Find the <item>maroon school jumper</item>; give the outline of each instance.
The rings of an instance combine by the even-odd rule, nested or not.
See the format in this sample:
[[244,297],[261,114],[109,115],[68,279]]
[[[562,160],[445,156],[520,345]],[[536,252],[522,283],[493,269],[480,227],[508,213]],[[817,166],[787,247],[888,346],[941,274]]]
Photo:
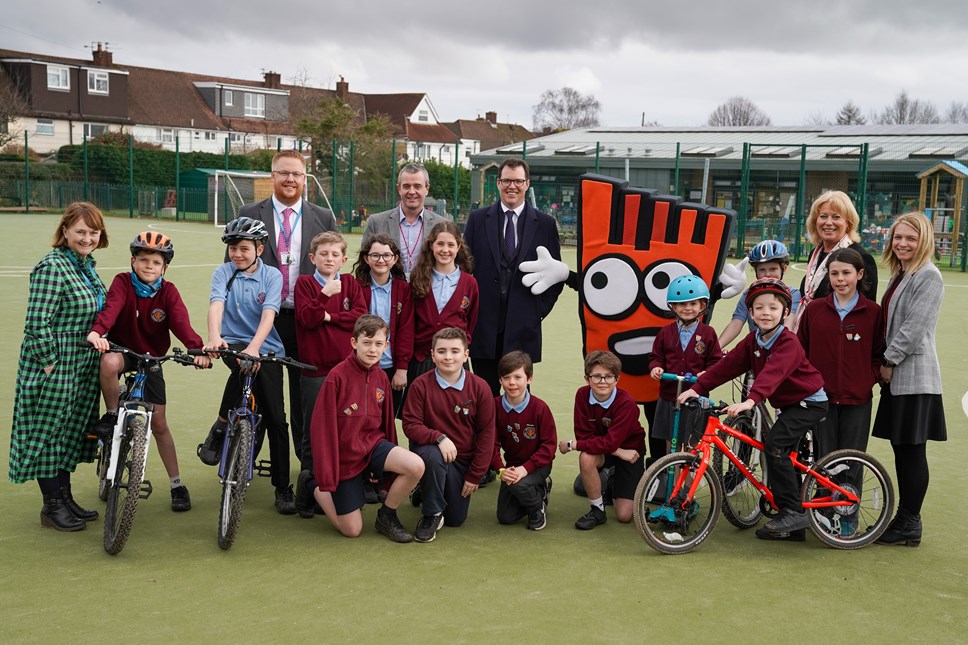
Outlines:
[[[331,297],[321,293],[322,287],[313,275],[302,275],[297,279],[294,292],[294,301],[296,320],[296,335],[300,361],[316,366],[317,370],[303,372],[308,377],[324,377],[353,350],[351,344],[352,331],[358,318],[367,313],[361,287],[352,275],[343,273],[340,277],[342,292]],[[329,313],[331,320],[325,323],[325,313]]]
[[425,298],[414,297],[415,334],[414,343],[414,360],[423,361],[430,355],[432,337],[438,330],[450,327],[458,327],[464,330],[467,336],[468,347],[477,321],[479,301],[479,291],[475,277],[462,270],[455,291],[441,312],[437,312],[437,305],[432,288]]
[[[392,278],[391,288],[389,334],[393,364],[394,369],[408,369],[410,361],[413,356],[414,336],[414,311],[410,285],[403,278]],[[372,290],[369,284],[361,288],[367,312],[371,311]]]
[[[677,323],[672,323],[661,328],[654,341],[649,366],[650,371],[656,367],[662,368],[667,373],[679,375],[691,374],[695,375],[708,369],[722,359],[723,355],[715,330],[702,322],[697,322],[698,327],[684,350],[681,345]],[[669,401],[674,401],[677,393],[677,381],[660,381],[660,398]]]
[[116,274],[108,292],[104,308],[98,315],[92,330],[102,336],[107,335],[110,340],[136,352],[159,356],[166,355],[171,345],[171,332],[189,349],[199,349],[203,347],[202,339],[191,326],[188,312],[175,285],[165,279],[158,292],[152,297],[138,297],[134,289],[129,271]]
[[617,387],[615,399],[607,409],[599,405],[589,404],[591,387],[586,385],[578,389],[575,396],[574,413],[574,427],[576,439],[574,449],[591,454],[610,456],[617,448],[636,450],[640,455],[645,453],[645,432],[639,421],[639,409],[634,397]]
[[459,460],[470,463],[464,481],[477,485],[487,470],[493,455],[495,426],[494,398],[489,386],[479,377],[464,369],[465,379],[463,389],[441,388],[436,379],[436,369],[418,376],[410,386],[403,412],[403,432],[415,444],[436,444],[441,435],[445,434],[456,446]]
[[807,358],[823,375],[825,391],[831,404],[840,405],[859,405],[872,400],[872,389],[879,377],[879,369],[885,346],[880,306],[858,293],[858,301],[853,309],[841,321],[832,293],[821,299],[811,301],[801,317],[797,335],[805,350]]
[[550,467],[554,459],[558,441],[554,418],[546,403],[532,394],[525,409],[520,413],[514,411],[506,412],[501,401],[502,397],[495,397],[495,427],[496,431],[493,456],[491,462],[491,469],[496,471],[505,467],[500,454],[503,447],[506,466],[521,466],[530,474],[537,468]]
[[373,449],[384,439],[396,444],[396,432],[389,381],[382,369],[377,366],[366,368],[354,352],[330,371],[317,398],[309,428],[315,479],[320,491],[334,492],[339,483],[357,476],[368,466]]

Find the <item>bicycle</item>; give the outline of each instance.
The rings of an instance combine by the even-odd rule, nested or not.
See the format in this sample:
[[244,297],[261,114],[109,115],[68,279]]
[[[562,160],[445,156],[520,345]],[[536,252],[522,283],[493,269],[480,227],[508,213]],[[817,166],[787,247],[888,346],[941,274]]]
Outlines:
[[[194,366],[194,361],[175,346],[171,355],[161,356],[139,353],[111,342],[109,352],[130,356],[138,362],[135,371],[126,373],[119,400],[118,418],[109,441],[99,437],[99,449],[97,458],[98,490],[99,498],[106,503],[103,544],[104,551],[114,556],[124,548],[131,531],[139,500],[148,499],[153,491],[150,481],[144,478],[148,453],[153,405],[144,400],[144,391],[149,371],[156,371],[164,362],[173,361],[181,364]],[[93,346],[85,341],[85,347]]]
[[272,354],[257,357],[229,348],[223,348],[214,353],[203,350],[188,350],[189,355],[222,354],[239,359],[242,393],[238,407],[228,411],[228,426],[223,437],[218,472],[222,489],[217,536],[217,541],[220,548],[227,550],[233,545],[239,528],[246,492],[254,472],[255,446],[255,434],[261,422],[261,415],[257,414],[255,399],[251,388],[257,374],[256,365],[263,363],[274,363],[306,370],[317,370],[315,366],[299,362],[287,357],[278,357]]
[[[698,408],[697,421],[708,415],[700,437],[690,436],[691,447],[686,451],[668,455],[658,460],[645,472],[636,489],[633,515],[642,537],[651,547],[664,554],[686,553],[696,548],[710,535],[718,520],[723,504],[724,493],[720,477],[709,465],[714,448],[719,450],[762,496],[769,508],[776,509],[772,493],[721,438],[721,433],[763,452],[764,444],[719,420],[725,406],[701,397],[686,404]],[[824,543],[834,548],[857,549],[872,543],[886,530],[893,515],[894,490],[886,470],[876,459],[861,451],[847,449],[829,453],[811,467],[800,459],[799,450],[791,450],[790,459],[795,469],[805,477],[800,491],[802,503],[808,515],[812,532]],[[664,495],[666,483],[663,479],[670,468],[674,478],[671,494]]]

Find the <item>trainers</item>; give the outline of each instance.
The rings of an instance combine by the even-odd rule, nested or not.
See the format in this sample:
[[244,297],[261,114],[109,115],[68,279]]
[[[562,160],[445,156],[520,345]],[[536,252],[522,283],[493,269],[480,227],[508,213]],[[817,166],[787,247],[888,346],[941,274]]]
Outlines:
[[363,482],[365,501],[366,504],[375,504],[380,503],[379,496],[375,486],[373,482],[367,479]]
[[809,528],[810,522],[807,512],[798,512],[787,509],[783,509],[777,517],[766,524],[765,528],[772,533],[789,533],[795,530]]
[[591,507],[587,513],[576,520],[575,525],[576,529],[583,530],[589,530],[605,523],[607,519],[605,511],[601,510],[596,507]]
[[771,531],[765,526],[757,528],[755,532],[756,537],[763,540],[778,541],[805,542],[805,530],[801,529],[785,532],[775,532]]
[[227,427],[227,423],[223,425],[220,421],[216,421],[212,426],[204,442],[198,445],[197,450],[197,455],[202,462],[207,465],[214,466],[219,464],[221,458],[222,446]]
[[183,512],[191,509],[191,504],[189,492],[186,486],[181,485],[171,489],[171,507],[173,512]]
[[414,488],[410,493],[409,497],[411,504],[415,507],[420,507],[422,503],[422,495],[421,484],[418,482]]
[[375,523],[375,527],[378,532],[387,537],[392,541],[398,543],[410,543],[415,537],[404,528],[396,514],[391,515],[378,512]]
[[296,513],[296,509],[292,484],[285,488],[277,488],[275,492],[275,508],[280,514],[287,515],[292,515]]
[[424,515],[418,522],[414,534],[414,538],[417,542],[426,543],[431,542],[435,539],[437,530],[441,528],[443,524],[443,519],[442,512],[434,515],[428,516]]
[[496,473],[493,469],[488,469],[486,473],[481,477],[479,484],[479,488],[484,488],[490,483],[496,481]]
[[315,501],[314,496],[308,485],[313,475],[311,471],[304,470],[299,473],[296,486],[294,500],[295,509],[300,516],[305,519],[310,519],[314,517],[315,513]]
[[96,423],[90,430],[90,436],[104,440],[110,439],[113,435],[113,432],[118,420],[118,412],[106,412]]
[[536,531],[542,530],[547,525],[545,504],[542,503],[541,507],[529,512],[528,515],[527,527],[529,530]]

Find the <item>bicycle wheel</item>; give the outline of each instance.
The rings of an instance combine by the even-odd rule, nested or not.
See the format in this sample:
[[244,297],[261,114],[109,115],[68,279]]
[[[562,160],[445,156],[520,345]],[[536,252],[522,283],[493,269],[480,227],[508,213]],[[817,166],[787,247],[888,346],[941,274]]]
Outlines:
[[709,469],[704,470],[693,500],[686,500],[688,486],[684,485],[680,491],[673,490],[672,500],[665,502],[669,469],[677,476],[684,467],[692,473],[685,481],[692,481],[701,463],[700,456],[681,452],[662,457],[646,470],[636,489],[633,511],[635,522],[643,538],[651,547],[664,554],[686,553],[696,548],[713,530],[720,514],[723,495],[719,478]]
[[235,540],[240,522],[245,496],[249,482],[249,470],[252,454],[253,429],[248,419],[239,419],[233,429],[233,434],[227,457],[227,461],[223,477],[218,532],[218,546],[223,549],[230,549]]
[[[730,523],[741,530],[755,527],[762,515],[760,504],[760,492],[742,473],[739,469],[717,449],[714,453],[711,461],[713,469],[719,477],[724,491],[723,506],[723,514]],[[742,463],[758,478],[762,480],[764,470],[761,457],[761,451],[752,446],[720,431],[719,436]],[[747,412],[734,417],[727,418],[723,423],[750,437],[758,438],[752,415]]]
[[112,443],[111,439],[101,441],[98,448],[96,469],[99,481],[98,484],[98,498],[103,502],[107,502],[109,488],[107,474],[110,462],[110,451]]
[[[893,515],[894,503],[894,490],[886,470],[876,459],[861,451],[846,449],[830,453],[816,463],[814,469],[858,496],[859,504],[846,503],[842,506],[807,509],[812,530],[819,539],[830,546],[841,549],[857,549],[872,543],[886,530]],[[809,502],[815,498],[831,495],[834,499],[843,498],[843,493],[832,491],[820,486],[813,475],[806,475],[801,494],[802,502]]]
[[143,478],[147,445],[147,431],[143,416],[131,415],[128,421],[127,428],[120,444],[113,484],[108,489],[105,515],[103,547],[106,552],[113,555],[118,553],[124,548],[132,527],[140,495]]

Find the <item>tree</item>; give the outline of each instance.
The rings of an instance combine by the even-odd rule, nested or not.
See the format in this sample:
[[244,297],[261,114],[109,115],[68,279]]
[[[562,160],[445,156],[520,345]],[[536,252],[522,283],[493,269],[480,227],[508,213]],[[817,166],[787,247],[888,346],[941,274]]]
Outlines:
[[707,124],[711,126],[768,126],[772,124],[771,119],[763,112],[749,98],[734,96],[716,108],[708,117]]
[[946,112],[944,117],[943,122],[948,123],[968,123],[968,103],[963,102],[953,101]]
[[601,108],[600,102],[591,95],[585,95],[570,87],[564,87],[559,90],[547,90],[542,93],[538,104],[533,106],[533,126],[536,131],[561,131],[585,127],[594,127],[599,125],[599,115]]
[[820,126],[831,125],[831,121],[822,111],[818,109],[804,118],[803,125],[810,126]]
[[910,98],[903,88],[892,104],[888,105],[876,118],[877,123],[886,125],[901,124],[925,124],[940,123],[941,119],[934,105],[929,102]]
[[836,115],[836,124],[841,125],[863,125],[867,123],[866,118],[862,116],[860,109],[852,100],[848,100]]
[[23,129],[11,127],[15,120],[28,114],[30,107],[16,82],[0,66],[0,149],[10,143],[23,143]]
[[[435,159],[431,159],[423,162],[430,178],[430,196],[436,199],[444,199],[451,203],[454,196],[454,166],[442,163]],[[458,170],[458,202],[466,204],[470,203],[471,185],[471,171],[459,165]]]

